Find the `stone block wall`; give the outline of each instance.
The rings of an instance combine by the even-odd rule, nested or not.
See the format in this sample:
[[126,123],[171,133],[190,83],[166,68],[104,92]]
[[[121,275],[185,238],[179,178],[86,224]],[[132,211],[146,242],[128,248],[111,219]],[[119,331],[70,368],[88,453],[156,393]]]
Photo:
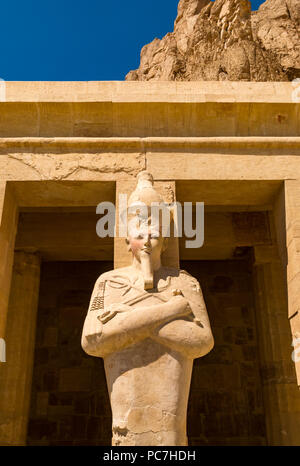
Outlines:
[[[112,268],[112,262],[59,262],[42,264],[41,282],[30,420],[28,428],[28,445],[109,445],[111,440],[111,414],[102,360],[87,356],[80,347],[81,332],[93,286],[99,274]],[[188,433],[191,445],[265,445],[265,425],[260,376],[251,271],[246,261],[191,261],[182,263],[182,267],[194,275],[201,283],[208,309],[216,345],[212,353],[195,362],[189,406],[188,423]]]
[[111,413],[102,359],[88,357],[81,348],[81,334],[92,290],[97,277],[102,273],[113,268],[112,262],[55,262],[42,264],[36,344],[30,419],[28,427],[28,445],[109,445],[111,440]]
[[180,266],[198,279],[201,285],[206,303],[215,341],[215,346],[212,352],[205,357],[195,361],[190,395],[188,417],[188,437],[191,445],[266,445],[266,439],[265,418],[260,374],[259,353],[257,338],[251,267],[246,261],[183,261]]

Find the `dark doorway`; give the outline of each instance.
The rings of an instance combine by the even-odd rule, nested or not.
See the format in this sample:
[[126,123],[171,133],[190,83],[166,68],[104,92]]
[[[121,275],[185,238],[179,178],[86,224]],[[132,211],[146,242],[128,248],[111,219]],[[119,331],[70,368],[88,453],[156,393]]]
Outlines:
[[95,282],[99,275],[113,268],[113,262],[49,262],[42,265],[34,366],[30,418],[28,429],[28,445],[109,445],[111,441],[111,412],[102,359],[90,357],[81,349],[81,334],[91,295]]
[[260,370],[252,277],[252,268],[248,261],[240,260],[226,261],[183,261],[180,266],[189,272],[200,282],[207,308],[215,341],[215,346],[212,352],[205,357],[195,361],[190,395],[188,415],[188,436],[190,445],[266,445],[266,436],[265,419],[260,374]]

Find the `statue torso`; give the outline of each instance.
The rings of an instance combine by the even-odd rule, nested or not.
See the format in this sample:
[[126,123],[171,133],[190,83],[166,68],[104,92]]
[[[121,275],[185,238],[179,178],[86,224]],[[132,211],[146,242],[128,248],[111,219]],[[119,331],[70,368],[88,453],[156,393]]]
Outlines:
[[[180,439],[185,438],[185,421],[192,367],[193,363],[181,354],[168,348],[150,337],[140,342],[111,354],[105,358],[105,367],[113,414],[113,426],[115,443],[120,442],[124,445],[124,433],[122,438],[122,429],[128,430],[132,437],[136,424],[142,432],[136,432],[138,443],[142,442],[143,432],[147,432],[147,443],[149,439],[149,432],[154,432],[153,444],[157,445],[157,436],[161,436],[162,444],[178,444],[179,440],[173,438],[175,432],[180,433]],[[189,288],[195,291],[198,282],[189,275],[174,269],[162,268],[156,279],[156,285],[154,289],[147,292],[143,290],[143,283],[139,275],[126,268],[113,271],[104,275],[105,284],[101,286],[103,290],[103,315],[110,309],[115,309],[129,306],[133,309],[158,304],[171,298],[173,290],[179,288],[188,293]],[[125,439],[132,444],[135,440],[127,434]],[[112,319],[115,314],[111,312]]]

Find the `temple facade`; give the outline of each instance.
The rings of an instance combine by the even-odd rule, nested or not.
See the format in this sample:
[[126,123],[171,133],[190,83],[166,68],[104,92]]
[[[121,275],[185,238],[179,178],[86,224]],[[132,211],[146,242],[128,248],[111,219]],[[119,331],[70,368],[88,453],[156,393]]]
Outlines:
[[0,445],[108,445],[111,440],[111,414],[102,360],[88,357],[80,346],[81,332],[94,282],[99,275],[111,269],[129,265],[131,259],[123,238],[99,238],[96,233],[96,206],[103,201],[118,205],[119,194],[130,194],[135,188],[136,176],[145,169],[153,174],[155,187],[167,202],[203,202],[205,210],[205,234],[203,248],[186,249],[186,238],[170,238],[169,247],[163,255],[163,265],[183,269],[192,274],[201,284],[215,342],[214,350],[194,363],[188,412],[188,436],[190,445],[300,445],[300,157],[300,106],[295,100],[295,83],[205,82],[12,82],[6,84],[6,99],[0,102],[0,338],[6,349],[6,362],[0,362]]

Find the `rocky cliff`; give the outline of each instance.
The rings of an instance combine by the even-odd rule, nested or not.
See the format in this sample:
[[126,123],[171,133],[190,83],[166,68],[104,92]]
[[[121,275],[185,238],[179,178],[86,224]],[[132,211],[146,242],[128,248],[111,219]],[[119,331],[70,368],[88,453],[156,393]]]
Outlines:
[[126,80],[138,80],[142,81],[161,80],[195,81],[200,80],[261,81],[287,81],[300,77],[300,0],[268,0],[260,6],[258,11],[251,11],[251,2],[246,0],[180,0],[178,8],[178,14],[174,27],[174,32],[167,34],[162,40],[156,39],[142,49],[140,67],[126,76]]

